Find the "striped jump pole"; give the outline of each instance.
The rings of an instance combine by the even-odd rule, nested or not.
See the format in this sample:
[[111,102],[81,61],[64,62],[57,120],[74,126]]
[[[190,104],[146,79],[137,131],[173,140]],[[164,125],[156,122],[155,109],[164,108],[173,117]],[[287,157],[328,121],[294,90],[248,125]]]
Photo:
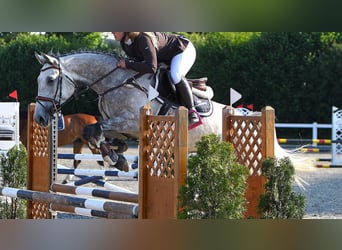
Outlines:
[[80,176],[76,176],[82,179],[78,180],[77,180],[73,182],[72,182],[74,186],[79,186],[84,185],[89,183],[93,183],[97,181],[98,180],[103,179],[103,177],[99,176],[84,176],[78,175]]
[[278,140],[278,143],[289,143],[294,142],[301,143],[306,143],[323,144],[341,143],[342,143],[342,140],[338,140],[324,139],[290,139],[280,138],[276,140]]
[[109,219],[136,219],[138,216],[138,210],[134,211],[134,216],[132,217],[131,215],[114,212],[110,212],[100,211],[83,208],[76,207],[72,206],[51,203],[50,209],[56,212],[72,213],[73,214],[90,217],[97,217]]
[[342,165],[327,164],[316,164],[316,167],[319,168],[342,168]]
[[80,175],[87,176],[110,176],[123,177],[127,177],[138,178],[138,172],[136,171],[129,171],[129,172],[114,170],[106,170],[86,169],[78,169],[62,168],[58,167],[57,169],[57,173],[60,174],[70,174],[78,176]]
[[[102,155],[100,154],[74,154],[62,153],[58,153],[57,156],[58,159],[62,159],[79,160],[89,160],[104,161]],[[137,169],[138,167],[138,157],[133,155],[124,155],[124,156],[128,161],[133,162],[130,166],[132,169]]]
[[97,217],[111,219],[110,213],[104,211],[100,211],[83,208],[76,207],[72,206],[64,205],[59,204],[51,203],[50,208],[52,210],[58,212],[70,213],[84,216],[91,217]]
[[95,184],[98,186],[104,187],[105,189],[116,192],[134,193],[134,192],[116,185],[103,181],[103,177],[95,176],[76,176],[82,178],[81,180],[80,180],[69,182],[65,185],[76,186],[80,186],[90,182]]
[[129,190],[113,184],[107,182],[100,179],[97,180],[95,180],[92,182],[99,186],[103,187],[108,190],[116,192],[135,193]]
[[[78,177],[82,179],[79,180],[68,182],[68,186],[69,185],[79,186],[84,185],[89,183],[93,183],[99,186],[100,186],[104,187],[113,191],[122,192],[130,192],[129,190],[122,188],[116,185],[110,184],[106,182],[100,181],[103,180],[103,176],[102,175],[98,176],[77,175],[76,175],[74,176]],[[57,165],[57,169],[65,169],[69,171],[74,169],[58,164]]]
[[319,162],[323,161],[324,162],[333,160],[330,158],[318,158],[315,160]]
[[301,148],[300,151],[304,153],[316,153],[320,152],[320,149],[318,148]]
[[[61,159],[80,160],[90,160],[103,161],[103,158],[101,154],[74,154],[62,153],[58,153],[57,157],[59,158],[57,159]],[[134,155],[122,155],[129,161],[136,162],[138,161],[138,157]]]
[[60,184],[52,184],[51,189],[54,192],[65,193],[77,195],[81,195],[88,196],[104,198],[112,200],[122,201],[125,202],[138,203],[138,194],[122,192],[117,192],[111,191],[92,188],[86,187],[78,187]]
[[128,214],[132,216],[136,216],[134,214],[137,210],[137,205],[130,204],[126,203],[121,203],[110,201],[83,198],[66,195],[62,195],[50,193],[19,189],[6,187],[0,187],[0,195],[15,198],[20,198],[28,200],[33,201],[44,203],[55,203],[63,205],[79,207],[94,210],[100,211],[113,212],[123,214]]
[[[103,187],[108,190],[116,192],[135,193],[127,189],[120,187],[120,186],[109,183],[103,180],[103,176],[92,176],[78,175],[77,177],[81,178],[80,180],[72,181],[67,183],[66,185],[75,186],[80,186],[91,182],[99,186]],[[71,169],[62,165],[58,164],[58,168],[65,169]]]

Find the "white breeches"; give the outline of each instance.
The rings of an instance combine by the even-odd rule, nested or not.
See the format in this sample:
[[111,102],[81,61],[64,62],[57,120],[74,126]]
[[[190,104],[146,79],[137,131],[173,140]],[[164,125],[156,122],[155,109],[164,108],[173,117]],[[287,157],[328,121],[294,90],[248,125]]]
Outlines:
[[194,63],[196,58],[196,50],[192,43],[190,42],[189,42],[185,50],[181,53],[172,58],[170,66],[170,71],[171,79],[174,84],[176,84],[180,82],[183,76],[187,76],[186,75],[189,71]]

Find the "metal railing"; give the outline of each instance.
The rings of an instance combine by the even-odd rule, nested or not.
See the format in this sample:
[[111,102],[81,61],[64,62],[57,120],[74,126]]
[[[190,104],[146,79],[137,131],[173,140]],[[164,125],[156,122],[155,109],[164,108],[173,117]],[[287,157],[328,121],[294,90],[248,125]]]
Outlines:
[[312,123],[275,123],[275,127],[278,128],[305,128],[312,129],[312,140],[320,139],[318,137],[317,139],[318,133],[318,129],[332,129],[332,124],[319,124],[316,122]]

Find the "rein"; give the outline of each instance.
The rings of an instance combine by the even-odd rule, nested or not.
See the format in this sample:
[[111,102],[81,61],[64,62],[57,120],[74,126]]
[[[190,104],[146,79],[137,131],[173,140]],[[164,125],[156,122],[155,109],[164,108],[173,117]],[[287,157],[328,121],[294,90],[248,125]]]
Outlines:
[[[97,79],[93,82],[81,90],[77,92],[75,90],[75,93],[60,106],[63,106],[69,102],[73,99],[77,99],[77,97],[81,95],[87,91],[93,86],[107,77],[118,69],[118,67],[115,67],[104,75]],[[78,87],[79,86],[76,86],[76,90]],[[68,77],[66,74],[65,76],[68,78]]]
[[104,96],[106,94],[127,84],[131,84],[135,87],[147,94],[148,92],[148,90],[140,85],[136,82],[137,78],[138,78],[145,74],[146,73],[137,73],[137,74],[130,78],[126,80],[121,84],[117,86],[110,88],[104,92],[98,95],[100,96]]

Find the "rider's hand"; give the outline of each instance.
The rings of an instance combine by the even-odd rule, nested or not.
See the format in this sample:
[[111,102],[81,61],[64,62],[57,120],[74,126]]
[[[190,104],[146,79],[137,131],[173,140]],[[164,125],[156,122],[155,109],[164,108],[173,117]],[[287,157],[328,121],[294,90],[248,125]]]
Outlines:
[[122,59],[117,62],[117,67],[122,68],[126,68],[126,64],[124,59]]

